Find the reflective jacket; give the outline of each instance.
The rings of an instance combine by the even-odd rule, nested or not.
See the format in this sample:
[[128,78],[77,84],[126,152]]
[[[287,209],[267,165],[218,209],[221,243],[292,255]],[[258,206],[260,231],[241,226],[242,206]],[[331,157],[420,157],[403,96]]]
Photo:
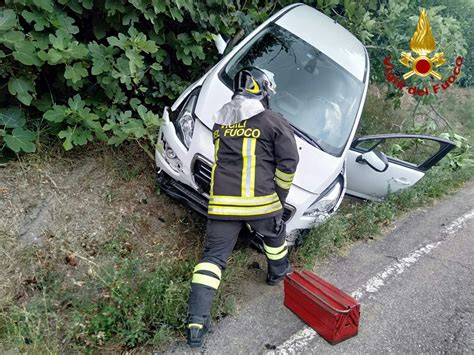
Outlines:
[[215,148],[215,163],[213,164],[208,215],[210,219],[241,220],[249,220],[265,218],[282,214],[282,208],[293,180],[299,159],[293,131],[286,119],[278,113],[266,110],[256,115],[233,125],[221,125],[215,124],[213,128],[213,137]]

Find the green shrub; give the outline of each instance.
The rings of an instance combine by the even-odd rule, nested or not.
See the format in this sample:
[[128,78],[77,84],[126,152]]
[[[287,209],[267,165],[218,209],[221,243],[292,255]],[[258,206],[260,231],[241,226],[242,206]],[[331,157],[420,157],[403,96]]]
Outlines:
[[[115,145],[129,139],[145,139],[153,144],[163,106],[175,99],[191,80],[203,72],[208,63],[216,62],[217,56],[213,44],[213,32],[231,35],[234,30],[254,20],[239,11],[238,4],[222,1],[210,1],[204,2],[186,1],[60,0],[6,0],[6,7],[0,9],[0,77],[7,81],[0,88],[0,117],[0,144],[16,152],[34,152],[37,132],[31,130],[34,122],[41,122],[41,130],[58,136],[67,150],[96,139]],[[262,13],[254,11],[254,19],[262,18]],[[256,9],[257,4],[248,4],[249,10]],[[266,10],[262,4],[259,10]]]
[[[187,85],[201,75],[218,57],[212,41],[215,33],[231,36],[237,29],[244,28],[247,32],[280,8],[294,1],[280,0],[273,3],[259,0],[230,2],[221,0],[196,1],[188,0],[173,1],[165,0],[6,0],[5,7],[0,8],[0,104],[0,149],[6,147],[15,152],[33,152],[44,137],[59,136],[66,150],[97,139],[117,146],[126,140],[144,140],[153,146],[163,106],[172,102]],[[382,58],[393,52],[396,56],[400,48],[408,49],[408,35],[411,35],[418,17],[418,5],[407,0],[397,2],[379,3],[374,1],[310,0],[306,2],[335,19],[367,44],[372,60],[372,80],[384,81]],[[461,28],[466,28],[466,19],[459,22],[443,14],[443,5],[428,9],[437,42],[451,61],[454,54],[464,54],[466,45]],[[462,5],[470,11],[469,2]],[[449,15],[455,7],[449,7]]]

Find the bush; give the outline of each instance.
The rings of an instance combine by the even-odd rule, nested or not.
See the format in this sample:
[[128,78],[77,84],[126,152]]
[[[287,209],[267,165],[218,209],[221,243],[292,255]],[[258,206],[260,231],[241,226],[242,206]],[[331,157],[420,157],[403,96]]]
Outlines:
[[[5,146],[15,152],[33,152],[43,137],[58,136],[67,150],[96,139],[115,145],[131,139],[149,142],[153,147],[163,105],[171,103],[189,83],[203,73],[208,65],[217,61],[218,57],[212,42],[215,32],[230,36],[239,28],[248,30],[291,1],[283,0],[272,3],[256,0],[241,3],[218,0],[198,1],[130,0],[7,0],[5,7],[0,10],[0,76],[5,83],[0,86],[0,145],[2,152]],[[400,48],[408,49],[407,35],[413,31],[418,17],[418,6],[407,0],[385,4],[367,0],[361,2],[336,0],[306,1],[332,17],[351,31],[367,45],[372,59],[372,80],[383,81],[384,73],[381,59],[391,52],[398,53]],[[450,59],[454,53],[464,54],[466,45],[460,28],[466,28],[466,20],[458,22],[449,16],[442,17],[443,5],[428,10],[437,42]],[[406,13],[413,15],[407,27]],[[454,11],[452,5],[448,9],[450,14]],[[471,10],[467,2],[463,6]]]
[[[210,1],[204,2],[182,1],[104,0],[100,1],[84,0],[7,0],[6,8],[0,9],[0,75],[6,82],[0,89],[0,113],[0,143],[17,152],[34,152],[38,132],[56,135],[63,140],[63,146],[67,150],[95,139],[117,145],[128,139],[147,139],[152,143],[160,121],[160,113],[164,105],[173,101],[192,79],[202,73],[206,64],[217,60],[213,43],[213,33],[232,34],[233,29],[254,21],[238,10],[237,5],[224,1]],[[254,11],[255,19],[263,16]],[[256,5],[249,5],[250,14]]]

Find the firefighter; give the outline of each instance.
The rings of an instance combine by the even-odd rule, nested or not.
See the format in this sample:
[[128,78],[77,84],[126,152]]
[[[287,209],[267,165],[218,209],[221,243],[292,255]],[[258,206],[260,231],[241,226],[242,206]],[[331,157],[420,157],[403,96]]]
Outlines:
[[213,297],[220,283],[221,274],[235,245],[240,231],[246,223],[263,237],[264,249],[267,259],[268,269],[266,281],[269,285],[276,285],[291,271],[288,259],[285,226],[282,217],[284,204],[294,177],[299,158],[293,132],[288,122],[279,114],[268,109],[269,95],[274,93],[276,88],[272,73],[255,67],[247,67],[236,73],[234,80],[234,94],[231,101],[223,106],[215,115],[213,128],[214,154],[208,211],[207,237],[202,258],[195,267],[192,279],[187,322],[188,344],[192,347],[200,347],[210,326],[210,313]]

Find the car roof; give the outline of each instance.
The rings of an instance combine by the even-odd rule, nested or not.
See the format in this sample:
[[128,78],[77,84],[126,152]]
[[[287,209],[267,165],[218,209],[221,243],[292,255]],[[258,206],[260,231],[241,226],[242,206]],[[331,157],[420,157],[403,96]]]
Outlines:
[[366,68],[366,55],[364,46],[354,35],[326,15],[307,5],[301,5],[292,8],[282,16],[276,19],[275,23],[280,26],[299,37],[319,50],[336,62],[361,81],[364,81],[364,77]]

